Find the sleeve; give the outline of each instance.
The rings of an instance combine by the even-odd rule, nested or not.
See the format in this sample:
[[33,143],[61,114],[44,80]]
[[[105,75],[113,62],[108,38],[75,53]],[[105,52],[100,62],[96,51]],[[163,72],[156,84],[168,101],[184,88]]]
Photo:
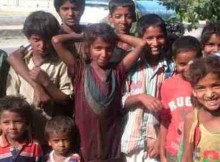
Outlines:
[[166,96],[167,98],[166,82],[164,82],[161,87],[160,94],[162,105],[163,107],[159,114],[159,119],[161,123],[162,124],[167,127],[171,120],[171,114],[167,101],[168,103]]
[[117,81],[120,85],[122,88],[124,84],[128,75],[128,71],[126,70],[122,61],[116,66],[115,70],[115,74],[116,74]]
[[73,87],[70,77],[68,75],[67,67],[63,62],[60,69],[59,78],[59,88],[64,94],[68,95],[72,95],[73,93]]
[[44,162],[43,156],[43,152],[41,147],[37,142],[35,145],[35,153],[34,151],[35,162]]
[[18,77],[17,73],[15,72],[13,68],[10,68],[9,73],[7,79],[7,84],[6,95],[17,95],[19,94],[20,80]]
[[130,77],[129,75],[122,89],[122,103],[123,109],[125,107],[125,103],[128,97],[131,96],[130,89]]

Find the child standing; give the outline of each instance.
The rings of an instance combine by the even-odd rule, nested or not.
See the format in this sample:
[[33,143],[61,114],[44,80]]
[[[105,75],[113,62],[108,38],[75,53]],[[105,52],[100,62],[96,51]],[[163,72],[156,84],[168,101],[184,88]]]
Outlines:
[[203,29],[201,36],[201,43],[203,48],[204,56],[206,56],[214,53],[220,50],[220,23],[216,23],[218,22],[214,23],[208,23]]
[[26,102],[24,98],[20,97],[8,96],[5,97],[0,99],[0,122],[2,133],[0,137],[0,161],[5,162],[3,161],[34,162],[40,162],[42,157],[42,153],[41,148],[38,143],[34,140],[30,131],[31,123],[31,106]]
[[73,121],[70,117],[62,116],[56,116],[47,122],[45,129],[45,134],[48,141],[49,146],[51,146],[53,151],[51,152],[47,158],[47,162],[80,162],[80,158],[78,154],[74,154],[73,151],[73,141],[75,129],[74,131],[74,125]]
[[79,130],[80,138],[80,149],[83,161],[87,162],[90,161],[97,161],[102,162],[107,161],[122,162],[121,156],[120,145],[121,133],[122,129],[120,124],[121,118],[121,89],[127,75],[128,71],[139,56],[145,45],[145,41],[141,40],[141,39],[126,35],[118,35],[121,40],[134,46],[135,48],[123,58],[121,62],[116,66],[113,66],[109,63],[113,53],[112,53],[118,39],[112,28],[106,24],[102,23],[100,24],[94,24],[89,26],[85,31],[85,41],[87,45],[88,57],[89,58],[88,62],[83,62],[74,58],[71,54],[62,44],[65,39],[60,35],[53,38],[53,45],[61,59],[68,65],[70,73],[75,89],[75,107],[74,112],[76,124]]
[[[135,6],[134,2],[131,0],[110,0],[109,3],[109,19],[110,23],[114,26],[115,32],[119,34],[126,34],[131,35],[130,31],[132,24],[136,19]],[[125,42],[119,41],[116,46],[112,57],[111,62],[116,64],[121,61],[121,60],[132,48],[133,47],[126,43]]]
[[158,161],[159,151],[158,129],[159,129],[158,115],[156,112],[163,108],[159,99],[159,90],[162,82],[167,78],[172,75],[173,71],[173,67],[172,62],[165,59],[163,55],[167,35],[165,22],[157,15],[153,14],[148,14],[139,19],[137,25],[138,32],[140,37],[147,42],[145,49],[141,57],[132,69],[128,79],[125,96],[124,94],[123,99],[124,108],[128,108],[126,114],[125,118],[127,118],[125,125],[125,128],[123,133],[121,145],[122,145],[122,151],[125,155],[127,162],[143,162]]
[[[196,161],[194,162],[215,161],[220,161],[220,128],[219,124],[220,120],[220,60],[218,56],[208,56],[208,57],[196,60],[190,65],[189,72],[189,80],[193,88],[192,95],[194,101],[192,105],[196,108],[193,113],[187,115],[185,122],[184,131],[184,150],[182,160],[182,162],[189,162]],[[204,116],[204,112],[206,113]]]
[[202,56],[201,46],[199,42],[196,38],[189,36],[183,36],[175,41],[172,47],[173,60],[176,66],[176,72],[177,74],[163,82],[161,88],[161,99],[163,106],[163,108],[160,114],[161,121],[160,128],[160,158],[161,162],[177,162],[177,155],[180,148],[180,142],[182,141],[183,133],[183,122],[188,112],[192,110],[191,97],[192,89],[190,84],[185,79],[188,69],[189,64],[195,59]]
[[40,96],[36,90],[27,82],[11,68],[9,72],[7,84],[7,95],[23,95],[27,100],[30,104],[34,104],[36,112],[34,116],[36,121],[34,128],[37,136],[41,142],[44,142],[42,132],[46,123],[46,120],[58,114],[66,114],[69,110],[59,108],[67,103],[71,99],[72,91],[72,86],[71,81],[67,74],[67,67],[63,62],[59,60],[53,47],[51,43],[51,40],[53,36],[58,34],[59,28],[59,24],[55,17],[51,14],[43,11],[37,11],[30,14],[25,21],[23,30],[26,36],[32,47],[32,48],[26,55],[24,59],[26,65],[30,70],[29,74],[30,78],[40,85],[44,90],[50,98],[47,104],[42,103],[39,98]]

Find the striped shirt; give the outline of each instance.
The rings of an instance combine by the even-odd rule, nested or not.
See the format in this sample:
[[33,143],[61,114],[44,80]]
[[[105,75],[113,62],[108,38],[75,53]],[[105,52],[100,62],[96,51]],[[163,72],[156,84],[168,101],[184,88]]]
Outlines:
[[0,137],[0,162],[21,162],[39,162],[41,161],[42,151],[40,146],[37,142],[30,140],[32,139],[28,140],[30,142],[25,142],[25,143],[20,145],[20,146],[15,148],[11,146],[7,140],[6,136],[2,135]]
[[[125,116],[125,120],[126,119],[124,132],[122,136],[121,147],[122,152],[126,154],[142,149],[147,150],[147,146],[151,145],[157,138],[159,126],[158,118],[158,114],[150,112],[145,108],[139,107],[131,107]],[[173,71],[173,63],[168,64],[169,62],[163,58],[161,58],[156,68],[154,69],[149,65],[145,59],[140,60],[134,67],[130,74],[126,84],[125,93],[122,99],[123,106],[128,96],[138,94],[144,93],[159,98],[159,91],[161,84],[164,80],[166,78],[172,75]]]

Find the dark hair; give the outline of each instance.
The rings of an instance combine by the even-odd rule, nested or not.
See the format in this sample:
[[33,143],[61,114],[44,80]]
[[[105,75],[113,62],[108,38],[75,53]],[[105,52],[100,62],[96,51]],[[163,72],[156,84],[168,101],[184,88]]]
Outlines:
[[184,36],[179,38],[173,43],[172,48],[172,53],[175,58],[179,53],[191,51],[194,51],[198,54],[195,56],[200,57],[202,56],[202,50],[200,42],[194,37],[190,36]]
[[54,6],[56,11],[59,12],[60,8],[60,6],[64,4],[65,2],[69,2],[74,4],[77,8],[81,8],[84,9],[85,5],[85,0],[54,0]]
[[58,34],[60,28],[59,23],[57,20],[51,13],[43,11],[36,11],[32,13],[26,18],[26,19],[24,23],[23,31],[26,37],[29,38],[30,38],[31,35],[35,34],[40,36],[44,39],[49,41],[47,42],[51,42],[52,37]]
[[109,10],[110,14],[113,14],[114,12],[117,8],[118,7],[129,7],[130,10],[132,14],[133,21],[136,21],[136,18],[135,5],[133,1],[134,0],[110,0],[109,3]]
[[85,41],[88,49],[92,43],[98,38],[100,38],[104,41],[110,44],[114,47],[114,46],[117,42],[118,38],[114,31],[114,29],[109,25],[105,23],[99,23],[95,24],[92,24],[90,25],[86,28],[84,34],[85,32],[84,38],[85,36]]
[[160,27],[166,37],[167,35],[166,25],[163,19],[159,16],[155,14],[148,14],[143,16],[138,20],[137,24],[137,28],[138,36],[141,37],[142,37],[146,29],[152,26],[159,27]]
[[24,97],[20,96],[6,96],[2,98],[0,98],[0,118],[2,114],[5,111],[13,112],[19,114],[25,121],[27,125],[31,125],[31,121],[32,115],[31,110],[32,108],[25,99]]
[[220,60],[219,56],[211,55],[206,57],[198,59],[197,59],[190,65],[189,69],[189,73],[187,79],[191,84],[192,86],[196,85],[199,81],[200,80],[206,76],[207,74],[212,73],[217,74],[220,78]]
[[72,138],[74,135],[74,131],[75,131],[74,129],[75,125],[73,121],[70,117],[66,116],[56,116],[54,117],[50,120],[47,121],[45,128],[45,135],[48,141],[50,136],[50,135],[56,133],[54,134],[61,132],[65,133],[70,137]]
[[201,44],[204,46],[209,40],[212,35],[215,34],[219,37],[220,37],[220,23],[218,22],[209,22],[203,29],[202,33],[201,34]]

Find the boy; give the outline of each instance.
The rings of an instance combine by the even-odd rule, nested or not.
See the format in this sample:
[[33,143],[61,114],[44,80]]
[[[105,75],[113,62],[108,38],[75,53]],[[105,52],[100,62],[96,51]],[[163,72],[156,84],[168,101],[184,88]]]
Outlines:
[[47,162],[62,162],[60,161],[67,162],[80,162],[80,158],[79,155],[73,153],[73,145],[74,145],[73,141],[75,129],[74,131],[74,125],[73,121],[70,117],[64,116],[56,116],[47,122],[45,129],[45,135],[48,141],[49,146],[53,147],[52,148],[52,151],[47,158]]
[[4,97],[6,92],[6,85],[7,77],[9,69],[9,66],[6,60],[7,56],[7,53],[4,51],[0,49],[0,84],[1,82],[0,87],[0,97]]
[[126,120],[124,132],[122,138],[122,151],[125,155],[126,161],[129,162],[145,162],[156,161],[159,154],[159,142],[157,138],[158,134],[159,124],[157,117],[156,111],[160,110],[162,106],[158,98],[160,86],[163,80],[171,75],[173,70],[171,61],[168,61],[164,58],[163,53],[166,37],[166,29],[165,22],[158,16],[154,14],[150,14],[144,16],[138,20],[137,27],[139,33],[139,37],[147,41],[147,45],[141,57],[134,67],[131,71],[127,84],[126,88],[126,92],[122,99],[124,107],[127,108]]
[[2,134],[0,137],[0,161],[3,162],[8,161],[12,161],[23,162],[21,161],[30,162],[40,162],[42,157],[42,153],[41,148],[37,142],[32,138],[32,135],[30,131],[31,123],[31,106],[27,103],[23,97],[7,96],[5,97],[0,99],[0,122],[1,126]]
[[[50,41],[52,37],[58,33],[59,27],[58,22],[54,16],[49,13],[42,11],[37,11],[30,14],[25,21],[23,31],[28,40],[32,47],[32,49],[26,55],[24,59],[26,65],[30,70],[29,74],[31,79],[41,86],[50,97],[50,102],[46,105],[39,102],[37,97],[39,96],[35,90],[35,89],[11,68],[9,74],[7,84],[7,95],[17,95],[19,94],[24,96],[30,104],[34,104],[40,118],[37,122],[40,122],[35,126],[41,127],[40,130],[44,128],[45,119],[49,119],[53,116],[60,114],[66,113],[67,110],[59,108],[58,104],[66,104],[70,98],[72,94],[72,86],[71,81],[67,75],[67,68],[65,64],[58,59]],[[43,134],[38,134],[41,136]]]
[[[59,30],[59,33],[63,34],[70,33],[76,33],[80,34],[84,28],[83,26],[79,25],[79,22],[84,10],[85,6],[85,0],[54,0],[54,6],[61,19],[62,23]],[[16,73],[17,73],[34,88],[38,95],[38,100],[39,104],[47,104],[50,99],[50,97],[45,91],[42,86],[38,84],[30,78],[29,74],[29,70],[25,64],[23,58],[24,57],[27,50],[27,48],[22,47],[22,48],[15,51],[13,53],[9,55],[8,60],[8,61],[13,68],[14,68]],[[68,41],[65,44],[75,57],[79,58],[80,57],[84,58],[84,55],[78,54],[80,53],[84,53],[82,45],[78,42]],[[80,38],[82,37],[81,35]]]
[[175,41],[172,47],[173,59],[175,63],[176,67],[176,73],[178,74],[164,81],[161,88],[161,99],[163,106],[163,108],[160,115],[161,119],[160,130],[160,152],[161,162],[176,162],[177,160],[178,151],[180,150],[180,142],[182,141],[183,133],[183,122],[186,115],[192,109],[191,98],[192,89],[189,82],[185,81],[184,78],[187,77],[187,72],[189,64],[196,58],[201,57],[202,53],[201,46],[199,42],[196,38],[189,36],[183,36]]
[[[110,23],[114,26],[115,30],[116,33],[121,34],[126,34],[131,35],[130,31],[132,24],[136,19],[135,9],[135,5],[133,1],[131,0],[112,0],[110,1],[109,2],[109,19]],[[111,60],[112,63],[116,64],[130,51],[132,47],[128,44],[120,41],[117,44],[117,45],[114,50],[114,54]]]

